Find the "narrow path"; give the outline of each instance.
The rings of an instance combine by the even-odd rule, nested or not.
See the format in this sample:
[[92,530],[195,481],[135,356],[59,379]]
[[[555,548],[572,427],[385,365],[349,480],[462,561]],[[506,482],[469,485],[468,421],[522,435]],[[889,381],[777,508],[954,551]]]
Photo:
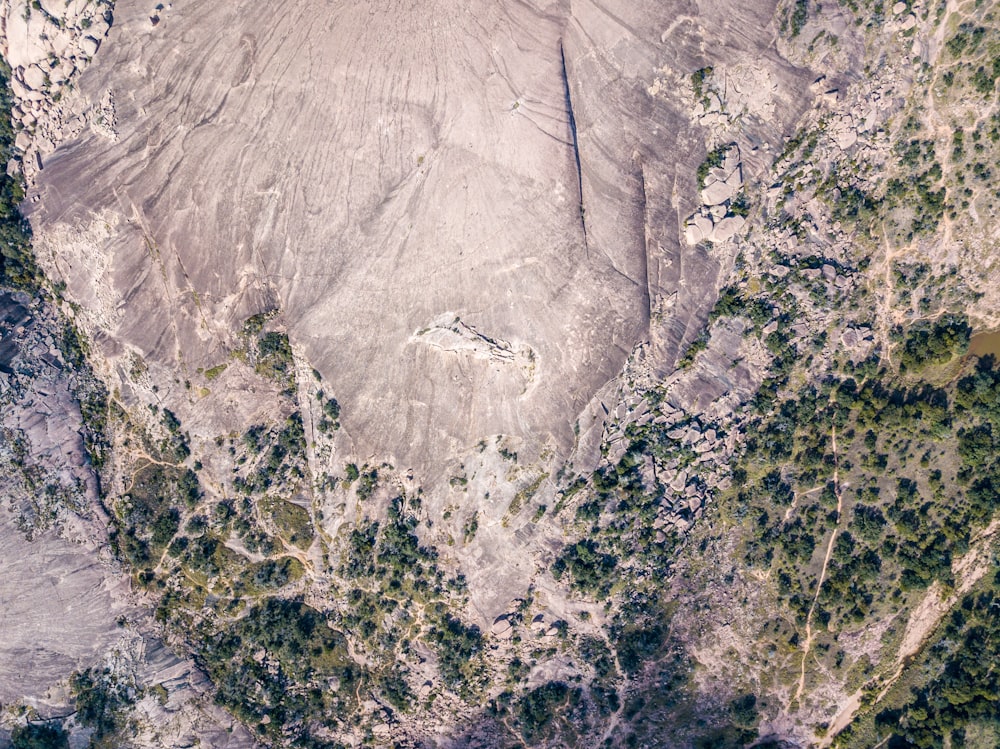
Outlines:
[[[918,653],[942,619],[957,603],[989,570],[988,555],[992,547],[991,542],[1000,530],[1000,520],[993,520],[988,527],[976,535],[968,553],[953,564],[953,570],[960,581],[954,592],[946,598],[941,598],[941,587],[935,583],[911,612],[897,656],[895,668],[871,703],[872,708],[878,704],[903,674],[907,659]],[[874,688],[878,682],[875,678],[850,697],[844,706],[831,722],[827,734],[818,745],[821,749],[832,745],[834,738],[849,725],[860,706],[865,691]]]
[[813,636],[811,623],[822,587],[824,582],[842,517],[842,497],[839,482],[839,466],[836,437],[836,428],[832,426],[831,437],[832,448],[834,459],[834,469],[833,476],[834,490],[837,500],[837,525],[831,533],[819,578],[817,582],[815,594],[806,618],[806,636],[804,644],[799,679],[796,691],[791,702],[795,703],[799,702],[805,685],[806,665],[812,644]]
[[783,518],[783,522],[787,523],[791,518],[798,505],[798,501],[800,497],[804,497],[821,490],[825,487],[819,486],[802,492],[793,492],[793,500],[788,509],[787,509]]
[[601,745],[610,745],[610,741],[613,733],[618,726],[625,708],[624,692],[628,686],[629,680],[625,675],[621,667],[616,649],[612,647],[605,633],[603,638],[611,653],[617,673],[621,675],[622,679],[622,684],[616,688],[619,698],[619,707],[610,717],[605,730],[602,736]]

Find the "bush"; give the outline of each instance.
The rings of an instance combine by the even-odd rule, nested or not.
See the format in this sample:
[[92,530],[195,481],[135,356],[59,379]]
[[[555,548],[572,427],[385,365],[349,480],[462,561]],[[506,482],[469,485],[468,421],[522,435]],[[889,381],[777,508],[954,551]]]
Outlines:
[[430,639],[436,644],[439,658],[439,667],[443,680],[449,687],[458,689],[462,693],[467,693],[472,660],[482,649],[483,641],[479,627],[475,625],[467,625],[447,612],[430,632]]
[[526,742],[533,745],[543,738],[545,730],[561,712],[579,702],[581,694],[581,689],[572,689],[563,682],[550,682],[525,694],[519,702],[516,711],[521,732]]
[[103,739],[112,737],[126,727],[126,711],[135,701],[135,696],[128,687],[116,683],[110,671],[106,669],[101,672],[91,669],[71,675],[70,688],[76,703],[76,720],[81,724],[93,729],[92,746],[104,746]]
[[597,543],[590,539],[585,539],[567,547],[552,566],[553,575],[559,581],[567,571],[570,575],[572,586],[581,591],[600,597],[606,597],[609,593],[616,576],[615,575],[618,559],[612,555],[603,553]]
[[[42,280],[32,253],[30,226],[20,213],[19,206],[24,197],[23,186],[4,171],[0,173],[0,283],[25,288],[35,288]],[[6,61],[0,60],[0,156],[5,165],[14,154],[14,138],[10,114],[13,102],[9,84],[11,71]]]
[[967,350],[971,336],[972,329],[964,315],[945,315],[931,323],[919,323],[912,326],[907,332],[900,359],[907,369],[919,370],[929,365],[946,363],[956,356],[962,354]]
[[30,724],[25,726],[19,726],[14,729],[12,736],[12,749],[69,749],[68,734],[57,724]]

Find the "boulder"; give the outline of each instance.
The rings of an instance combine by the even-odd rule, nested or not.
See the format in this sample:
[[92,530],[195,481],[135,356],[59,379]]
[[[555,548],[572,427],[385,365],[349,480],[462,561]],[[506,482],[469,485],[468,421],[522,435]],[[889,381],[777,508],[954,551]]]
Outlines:
[[491,632],[493,635],[503,639],[509,638],[513,633],[513,626],[506,614],[497,618],[494,622],[491,628]]
[[691,217],[688,221],[685,231],[685,235],[689,244],[693,245],[709,237],[713,228],[713,223],[710,218],[699,213]]
[[746,222],[742,216],[730,216],[723,219],[714,226],[710,240],[717,243],[727,241],[734,236],[742,229]]
[[46,72],[37,65],[32,65],[25,70],[22,78],[23,82],[27,88],[37,91],[44,89],[46,87],[48,76]]
[[835,134],[835,141],[837,145],[841,150],[845,150],[855,144],[858,136],[856,130],[852,125],[841,129]]
[[82,53],[87,57],[93,57],[99,49],[100,43],[98,40],[91,36],[87,36],[79,41],[79,47]]
[[739,186],[734,186],[725,181],[721,181],[710,184],[702,190],[701,195],[702,202],[706,205],[713,206],[721,204],[735,196]]

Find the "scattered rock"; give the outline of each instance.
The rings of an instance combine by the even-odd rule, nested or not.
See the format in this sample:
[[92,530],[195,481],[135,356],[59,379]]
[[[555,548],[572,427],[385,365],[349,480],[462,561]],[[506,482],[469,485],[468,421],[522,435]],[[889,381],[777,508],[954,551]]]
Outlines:
[[513,634],[513,627],[508,614],[504,614],[497,618],[494,622],[491,628],[491,633],[495,636],[502,639],[509,639]]
[[90,35],[82,39],[79,44],[80,50],[89,58],[94,56],[97,52],[101,43]]
[[46,87],[48,80],[48,76],[46,72],[41,69],[38,65],[32,65],[23,72],[22,80],[27,87],[33,90],[39,91]]
[[734,197],[739,187],[733,187],[726,181],[717,181],[707,186],[702,190],[701,197],[704,204],[710,206],[721,204]]
[[745,219],[741,216],[730,216],[723,219],[715,226],[709,239],[714,242],[723,242],[732,238],[746,223]]

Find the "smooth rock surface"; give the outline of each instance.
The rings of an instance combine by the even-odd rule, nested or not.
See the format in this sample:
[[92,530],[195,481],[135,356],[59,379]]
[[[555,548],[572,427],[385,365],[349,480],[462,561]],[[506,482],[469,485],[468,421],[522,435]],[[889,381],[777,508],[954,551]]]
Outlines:
[[[342,422],[357,451],[425,471],[498,432],[518,439],[528,460],[549,443],[564,453],[574,444],[573,421],[590,398],[617,373],[635,344],[651,339],[656,367],[669,370],[688,332],[688,317],[706,315],[715,293],[718,264],[699,249],[681,252],[675,181],[694,209],[693,174],[704,148],[702,134],[675,102],[648,92],[660,68],[698,69],[710,47],[714,60],[750,60],[765,66],[787,105],[758,134],[778,140],[778,126],[808,102],[793,89],[808,82],[771,49],[771,3],[735,6],[719,3],[474,2],[457,14],[452,4],[280,2],[268,7],[268,23],[240,4],[192,2],[161,12],[152,26],[149,5],[124,0],[115,7],[115,25],[78,86],[90,102],[111,108],[110,134],[102,135],[104,116],[45,160],[34,221],[41,234],[83,230],[98,213],[114,231],[84,253],[55,258],[72,298],[100,314],[106,356],[130,343],[146,358],[175,368],[211,366],[228,353],[246,316],[280,307],[292,338],[344,407]],[[475,334],[465,340],[417,333],[444,328],[443,319]],[[648,321],[669,301],[679,318],[652,332]]]

